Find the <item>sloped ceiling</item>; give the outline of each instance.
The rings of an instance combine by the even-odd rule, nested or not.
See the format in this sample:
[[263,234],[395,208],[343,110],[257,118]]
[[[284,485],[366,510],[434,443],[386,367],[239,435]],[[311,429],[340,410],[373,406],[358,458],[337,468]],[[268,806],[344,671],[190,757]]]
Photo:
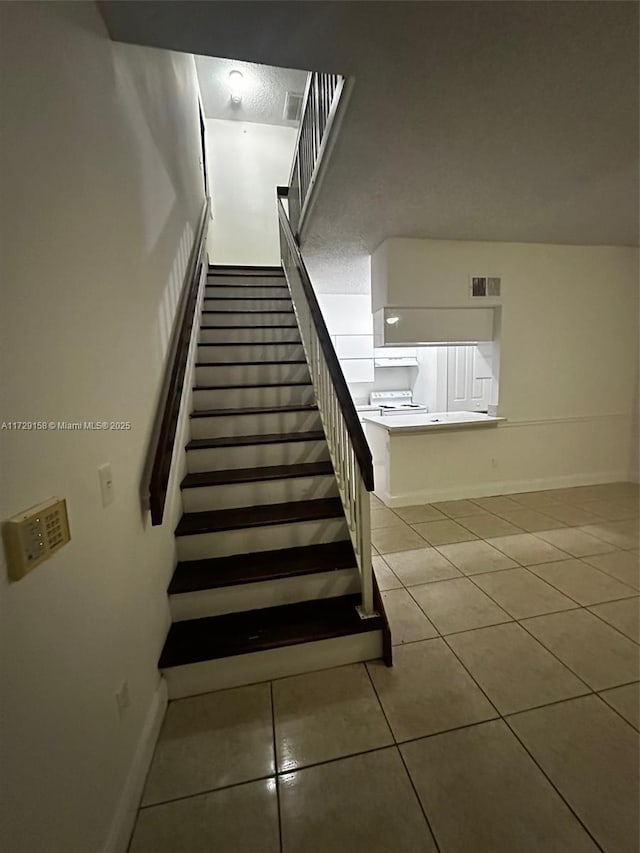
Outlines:
[[333,252],[337,257],[367,253],[389,236],[582,244],[636,245],[638,241],[638,4],[631,2],[383,2],[130,2],[100,4],[112,38],[280,66],[342,72],[355,78],[352,95],[313,214],[307,249]]

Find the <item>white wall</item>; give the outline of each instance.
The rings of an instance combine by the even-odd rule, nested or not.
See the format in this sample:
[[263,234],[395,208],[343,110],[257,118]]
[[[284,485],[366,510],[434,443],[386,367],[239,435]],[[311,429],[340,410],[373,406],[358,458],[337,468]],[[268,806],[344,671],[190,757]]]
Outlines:
[[278,224],[276,202],[276,186],[288,184],[297,132],[295,128],[246,122],[206,119],[207,159],[215,227],[211,229],[208,244],[211,264],[280,265]]
[[[397,252],[395,265],[387,258],[393,281],[393,304],[411,306],[432,304],[430,281],[438,281],[461,293],[476,270],[502,276],[502,308],[499,335],[500,392],[498,413],[508,419],[509,426],[492,431],[459,432],[430,440],[439,447],[427,479],[410,463],[421,451],[415,443],[394,483],[394,495],[404,503],[436,496],[451,496],[520,488],[539,488],[633,476],[633,453],[637,443],[638,321],[638,251],[634,248],[416,240],[390,241],[407,249],[405,256]],[[447,300],[444,287],[438,286],[438,299]],[[437,472],[438,459],[442,460],[442,472]]]
[[[0,515],[3,519],[54,494],[67,499],[72,542],[22,580],[9,585],[3,565],[0,574],[2,846],[13,853],[98,853],[107,847],[135,751],[159,701],[157,661],[169,622],[166,587],[174,565],[173,521],[180,508],[172,503],[165,526],[152,529],[140,508],[139,487],[180,286],[203,201],[195,68],[191,56],[111,43],[93,3],[1,4],[2,185],[2,398],[0,420],[123,420],[133,424],[128,432],[2,432]],[[97,467],[112,462],[116,501],[106,509],[101,506]],[[114,694],[126,678],[132,702],[120,720]]]

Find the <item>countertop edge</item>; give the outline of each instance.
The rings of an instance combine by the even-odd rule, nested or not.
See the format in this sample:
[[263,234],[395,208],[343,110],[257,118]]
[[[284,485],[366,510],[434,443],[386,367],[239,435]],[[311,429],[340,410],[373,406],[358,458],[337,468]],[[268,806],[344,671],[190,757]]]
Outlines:
[[507,420],[505,417],[493,417],[485,421],[462,421],[450,423],[439,422],[433,423],[427,423],[412,425],[402,425],[393,423],[393,417],[388,417],[383,423],[379,416],[369,417],[365,415],[364,420],[368,423],[386,430],[390,433],[420,433],[432,431],[449,431],[459,429],[482,428],[494,427]]

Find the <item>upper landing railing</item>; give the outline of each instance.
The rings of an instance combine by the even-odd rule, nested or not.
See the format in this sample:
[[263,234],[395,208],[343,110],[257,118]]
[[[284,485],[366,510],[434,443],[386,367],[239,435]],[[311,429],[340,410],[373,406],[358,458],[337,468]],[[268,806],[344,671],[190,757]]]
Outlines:
[[289,219],[294,235],[299,236],[323,159],[330,137],[330,133],[345,84],[345,78],[340,75],[314,72],[309,75],[303,101],[301,119],[289,183],[288,203],[289,207]]

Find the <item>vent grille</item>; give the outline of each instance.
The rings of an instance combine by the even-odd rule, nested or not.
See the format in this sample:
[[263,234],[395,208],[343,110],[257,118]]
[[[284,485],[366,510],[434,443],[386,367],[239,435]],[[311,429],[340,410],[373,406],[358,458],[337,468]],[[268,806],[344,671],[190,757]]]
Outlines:
[[497,297],[501,295],[501,277],[487,277],[487,296],[492,297]]
[[303,97],[303,93],[299,93],[288,91],[286,91],[285,102],[283,117],[286,121],[300,121]]
[[501,278],[493,276],[473,276],[471,279],[471,296],[474,298],[500,297],[501,293]]

